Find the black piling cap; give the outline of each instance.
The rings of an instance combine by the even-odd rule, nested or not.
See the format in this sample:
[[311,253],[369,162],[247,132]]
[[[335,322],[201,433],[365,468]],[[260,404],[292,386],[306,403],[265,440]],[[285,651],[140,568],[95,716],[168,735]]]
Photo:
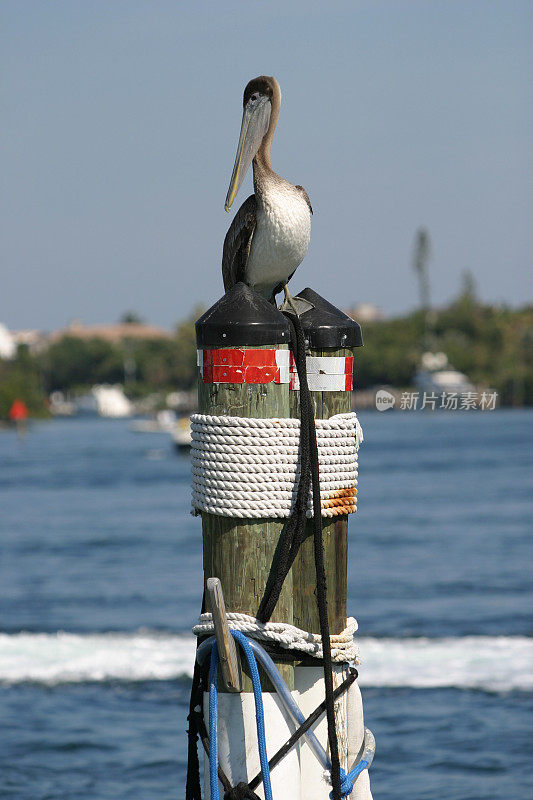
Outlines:
[[314,308],[300,315],[300,319],[308,345],[312,349],[330,348],[334,349],[345,348],[350,349],[356,347],[363,346],[362,334],[360,325],[339,309],[334,306],[310,288],[306,288],[297,295],[313,304]]
[[239,281],[232,288],[197,320],[196,325],[197,344],[199,348],[271,345],[290,342],[290,329],[287,321],[278,309],[243,283]]

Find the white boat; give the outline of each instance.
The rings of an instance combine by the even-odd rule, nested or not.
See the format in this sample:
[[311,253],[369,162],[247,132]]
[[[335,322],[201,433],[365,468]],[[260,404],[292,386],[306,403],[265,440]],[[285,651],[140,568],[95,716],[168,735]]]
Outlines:
[[124,393],[123,388],[120,384],[112,385],[94,385],[89,394],[83,396],[76,400],[76,408],[78,413],[87,414],[96,414],[103,417],[112,418],[120,418],[132,416],[133,411],[133,406]]
[[414,382],[420,392],[440,394],[458,394],[475,391],[475,387],[466,375],[456,370],[448,363],[448,359],[445,353],[441,352],[433,353],[427,352],[422,355],[421,366],[415,375]]
[[171,409],[165,409],[158,412],[155,417],[148,419],[141,419],[133,421],[130,427],[134,432],[141,433],[173,433],[177,420],[176,415]]
[[177,450],[181,451],[190,449],[192,441],[190,419],[188,416],[182,416],[177,421],[172,432],[172,436],[174,444]]
[[49,400],[50,404],[49,408],[52,415],[57,416],[74,416],[77,410],[76,403],[66,398],[64,394],[60,391],[55,391],[50,394]]

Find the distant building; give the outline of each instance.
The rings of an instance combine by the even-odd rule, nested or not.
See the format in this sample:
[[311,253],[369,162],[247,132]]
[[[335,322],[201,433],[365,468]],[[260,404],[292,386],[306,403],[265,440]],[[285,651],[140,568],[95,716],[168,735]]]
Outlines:
[[48,334],[46,338],[49,344],[56,342],[68,336],[85,340],[100,339],[113,343],[117,343],[126,339],[147,340],[172,339],[171,333],[161,327],[139,323],[124,323],[93,325],[83,325],[78,321],[74,321],[66,327]]
[[345,313],[353,319],[360,323],[365,323],[379,321],[385,319],[385,313],[378,307],[371,303],[360,303],[344,311]]
[[10,331],[16,346],[23,345],[29,348],[30,352],[37,352],[43,349],[45,345],[45,334],[37,329],[22,329],[20,330]]
[[11,333],[9,331],[6,326],[0,323],[0,358],[8,360],[14,358],[16,351],[16,344]]

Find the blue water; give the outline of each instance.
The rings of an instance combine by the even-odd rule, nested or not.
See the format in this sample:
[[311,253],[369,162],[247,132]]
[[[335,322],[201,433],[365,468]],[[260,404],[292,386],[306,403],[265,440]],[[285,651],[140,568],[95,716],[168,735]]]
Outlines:
[[[134,633],[141,631],[188,634],[201,600],[201,534],[199,521],[189,515],[189,457],[176,455],[165,436],[132,433],[125,421],[67,420],[35,424],[21,443],[12,432],[0,432],[0,628],[8,645],[21,632],[48,635],[22,638],[20,681],[0,649],[0,797],[34,800],[77,797],[97,800],[183,798],[186,763],[186,710],[190,681],[187,668],[170,680],[101,678],[88,653],[79,677],[67,683],[51,668],[49,679],[36,678],[31,669],[49,655],[57,630],[79,632],[83,637],[100,632]],[[428,643],[448,637],[467,653],[473,637],[501,637],[512,655],[518,637],[531,635],[531,461],[533,412],[500,411],[489,413],[361,413],[365,437],[360,453],[359,511],[350,521],[349,611],[358,618],[361,635],[379,644],[385,636],[404,642],[407,652],[413,637],[428,637]],[[384,685],[373,685],[370,674],[363,689],[366,721],[377,737],[377,752],[371,775],[375,800],[427,800],[442,796],[454,800],[533,797],[527,724],[533,705],[529,684],[510,681],[499,688],[467,688],[477,668],[474,653],[467,669],[446,688],[390,688],[403,667],[390,662]],[[447,670],[446,660],[429,664],[433,676]],[[410,669],[427,669],[423,658]]]

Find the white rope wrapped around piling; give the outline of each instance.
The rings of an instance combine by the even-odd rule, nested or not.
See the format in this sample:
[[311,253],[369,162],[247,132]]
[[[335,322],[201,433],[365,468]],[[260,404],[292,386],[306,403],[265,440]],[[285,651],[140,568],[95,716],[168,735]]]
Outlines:
[[[192,444],[191,448],[193,509],[227,517],[250,518],[284,518],[290,515],[296,495],[299,472],[300,419],[267,419],[195,414],[191,418]],[[364,437],[355,413],[336,415],[326,420],[315,420],[319,458],[322,517],[330,517],[356,512],[358,448]],[[312,494],[308,503],[308,516],[312,516]]]
[[[288,650],[297,651],[318,659],[322,658],[322,639],[320,635],[305,631],[287,623],[277,622],[262,623],[252,616],[242,613],[230,613],[227,616],[229,627],[240,631],[250,637],[259,641],[275,643]],[[346,627],[339,635],[330,635],[332,661],[337,662],[350,662],[359,663],[359,650],[354,640],[354,635],[358,628],[358,624],[354,617],[349,617],[346,622]],[[200,615],[198,623],[192,629],[194,634],[199,637],[213,635],[214,629],[211,613],[207,612]]]

